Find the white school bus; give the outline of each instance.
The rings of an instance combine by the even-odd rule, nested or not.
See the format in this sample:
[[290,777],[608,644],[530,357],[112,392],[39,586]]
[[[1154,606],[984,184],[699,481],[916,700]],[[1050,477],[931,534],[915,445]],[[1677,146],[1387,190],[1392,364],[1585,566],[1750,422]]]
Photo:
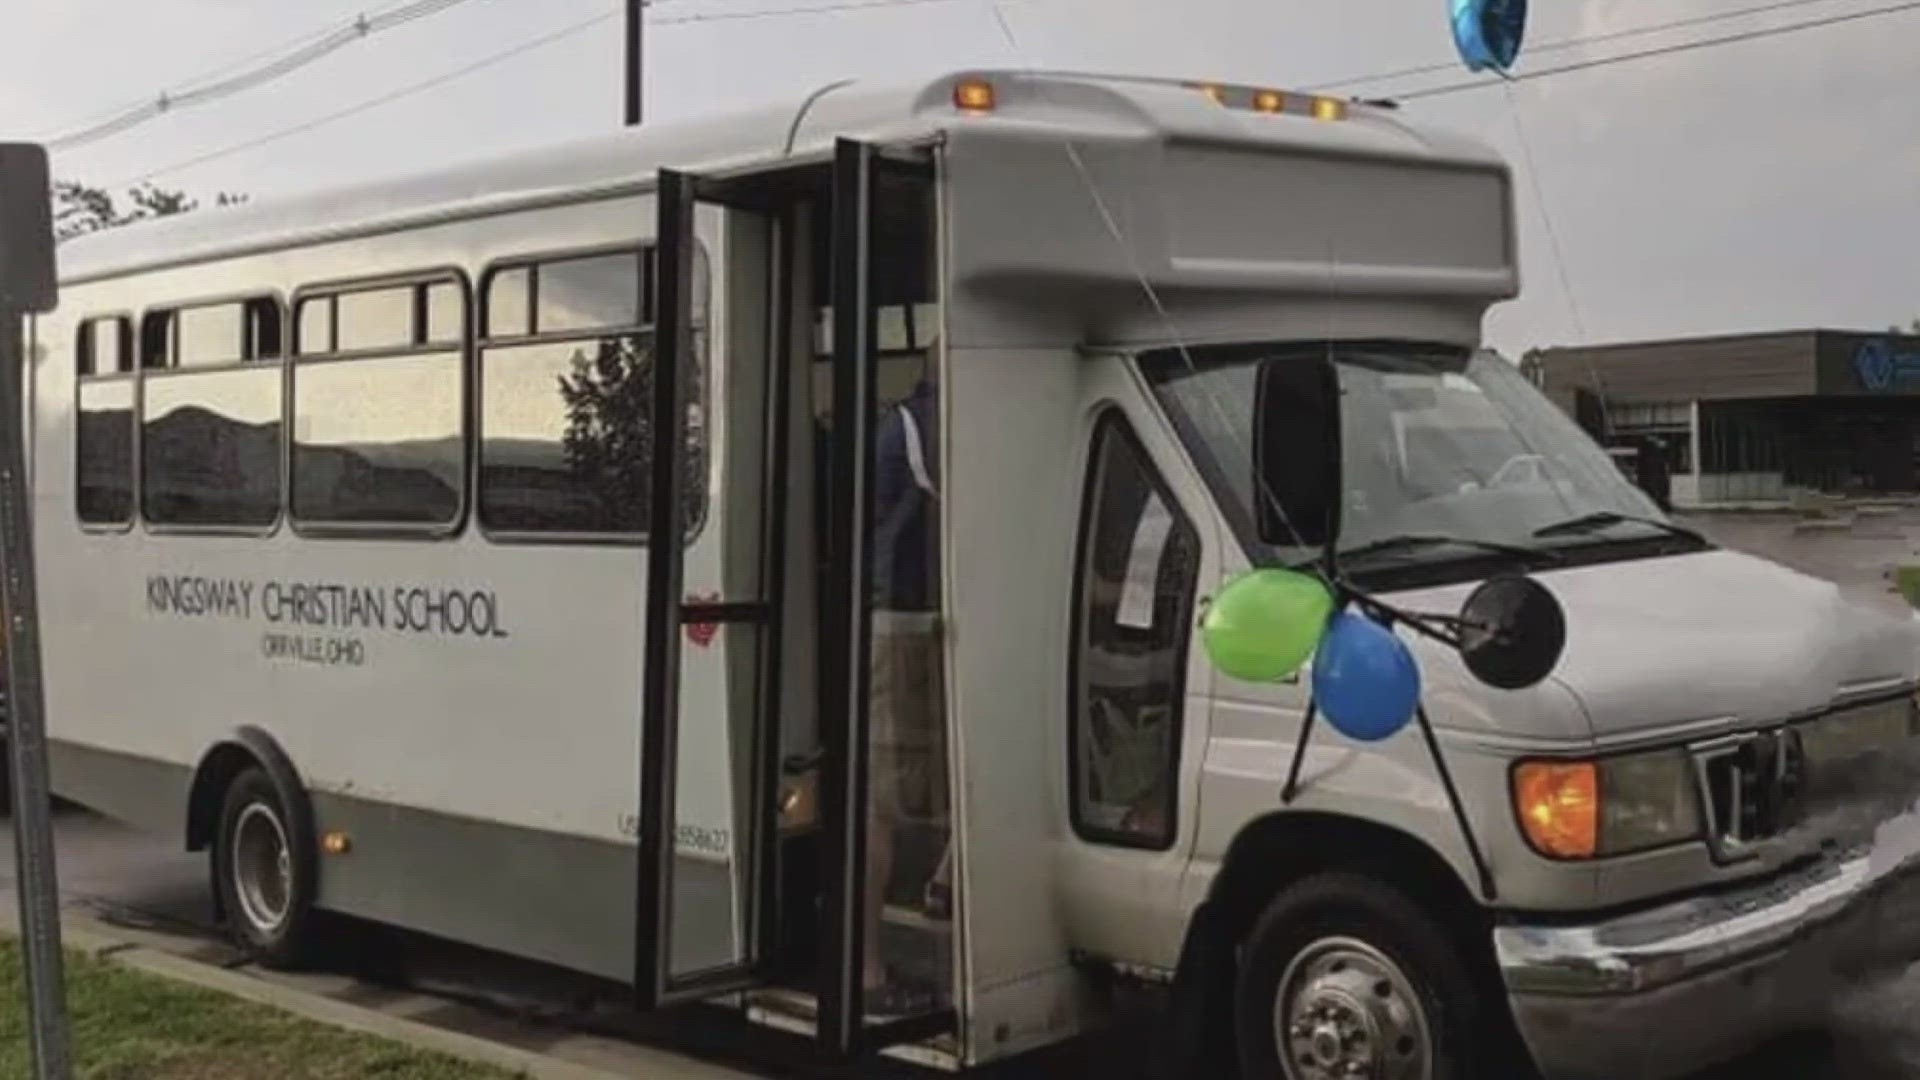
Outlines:
[[[1832,587],[1716,547],[1672,524],[1507,362],[1480,348],[1484,312],[1519,291],[1509,169],[1483,146],[1406,123],[1391,108],[1259,88],[1055,73],[972,71],[893,89],[835,85],[788,107],[616,136],[394,182],[187,216],[78,241],[63,250],[60,308],[34,322],[31,420],[49,732],[59,793],[205,851],[226,922],[260,958],[292,964],[324,950],[326,915],[343,912],[631,983],[642,1008],[711,1000],[849,1052],[879,1048],[959,1069],[1056,1043],[1102,1023],[1116,979],[1167,987],[1175,1059],[1186,1074],[1399,1080],[1677,1075],[1815,1014],[1845,974],[1920,956],[1920,929],[1894,915],[1914,886],[1915,630],[1846,606]],[[1549,679],[1508,691],[1472,679],[1453,652],[1413,640],[1435,733],[1360,743],[1311,729],[1308,679],[1244,683],[1214,668],[1197,636],[1211,595],[1245,570],[1313,558],[1294,523],[1330,520],[1343,580],[1416,610],[1453,611],[1477,583],[1525,568],[1565,606],[1566,652]]]

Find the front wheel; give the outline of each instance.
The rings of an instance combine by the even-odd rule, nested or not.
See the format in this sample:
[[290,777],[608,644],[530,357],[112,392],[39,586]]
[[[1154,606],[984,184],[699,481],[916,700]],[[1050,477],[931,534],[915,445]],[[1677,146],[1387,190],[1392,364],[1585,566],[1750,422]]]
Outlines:
[[1270,903],[1243,946],[1236,989],[1236,1031],[1242,1080],[1471,1080],[1515,1076],[1511,1041],[1503,1038],[1488,1000],[1477,989],[1472,966],[1455,936],[1400,891],[1370,877],[1341,871],[1312,876],[1286,889]]
[[212,854],[212,876],[230,932],[238,945],[254,958],[273,967],[296,967],[307,954],[314,923],[315,873],[312,838],[298,835],[279,792],[264,771],[250,768],[236,777],[227,790]]

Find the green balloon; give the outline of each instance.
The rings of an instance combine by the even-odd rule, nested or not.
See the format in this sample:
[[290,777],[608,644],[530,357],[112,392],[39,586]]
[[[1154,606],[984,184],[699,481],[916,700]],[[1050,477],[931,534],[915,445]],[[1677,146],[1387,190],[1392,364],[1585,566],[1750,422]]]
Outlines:
[[1276,682],[1292,676],[1304,665],[1319,643],[1333,610],[1333,597],[1321,579],[1297,571],[1269,568],[1255,570],[1231,581],[1219,591],[1208,608],[1202,626],[1203,645],[1215,666],[1231,677],[1250,682]]

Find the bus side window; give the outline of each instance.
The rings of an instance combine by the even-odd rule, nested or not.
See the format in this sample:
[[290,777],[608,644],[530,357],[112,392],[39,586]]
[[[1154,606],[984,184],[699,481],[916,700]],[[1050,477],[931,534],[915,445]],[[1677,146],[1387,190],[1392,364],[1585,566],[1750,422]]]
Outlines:
[[1199,537],[1118,413],[1109,411],[1096,425],[1078,559],[1070,703],[1071,811],[1076,832],[1085,840],[1163,850],[1175,836],[1177,772],[1187,653],[1200,559]]
[[291,396],[291,514],[296,525],[334,530],[367,528],[441,533],[458,525],[466,495],[465,361],[466,291],[462,281],[446,272],[412,280],[339,286],[301,296],[295,310],[296,347]]
[[[651,531],[649,491],[653,446],[646,412],[651,393],[654,350],[652,301],[655,251],[649,247],[597,253],[557,255],[494,268],[483,280],[482,337],[479,346],[479,454],[477,509],[480,526],[497,541],[538,542],[556,539],[645,543]],[[694,356],[686,437],[683,537],[690,541],[703,525],[708,500],[706,363],[707,265],[696,250],[693,275]]]
[[75,509],[80,522],[89,527],[122,528],[131,525],[133,513],[134,380],[131,320],[122,316],[91,319],[80,324],[77,337],[78,417],[76,428]]
[[280,368],[283,309],[275,297],[260,297],[152,311],[142,321],[141,506],[147,523],[158,527],[257,531],[271,527],[279,517],[281,497],[280,447],[283,409]]

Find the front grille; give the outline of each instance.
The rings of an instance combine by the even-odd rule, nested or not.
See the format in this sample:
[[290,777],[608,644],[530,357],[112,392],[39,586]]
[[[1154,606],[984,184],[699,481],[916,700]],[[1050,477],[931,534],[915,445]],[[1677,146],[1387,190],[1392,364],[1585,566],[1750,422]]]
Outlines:
[[1807,757],[1801,733],[1792,727],[1737,735],[1695,748],[1695,757],[1712,847],[1721,858],[1741,858],[1749,855],[1754,845],[1777,836],[1799,823],[1804,812],[1808,781]]

